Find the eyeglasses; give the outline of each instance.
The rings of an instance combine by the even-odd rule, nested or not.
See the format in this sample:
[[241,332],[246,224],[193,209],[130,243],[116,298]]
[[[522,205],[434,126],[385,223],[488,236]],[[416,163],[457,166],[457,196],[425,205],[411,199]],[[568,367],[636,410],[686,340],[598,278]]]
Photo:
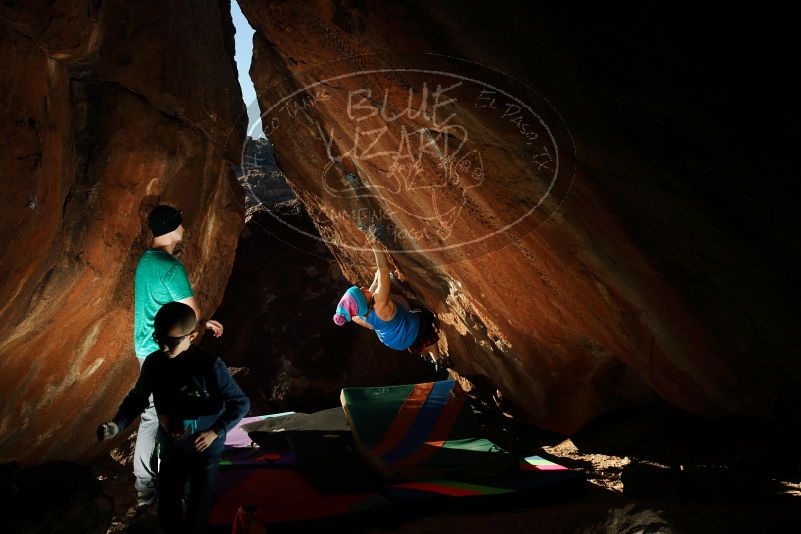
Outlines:
[[173,350],[175,348],[187,337],[193,333],[191,332],[186,334],[179,337],[175,337],[165,336],[160,339],[154,331],[152,336],[155,341],[161,346],[166,346],[169,350]]

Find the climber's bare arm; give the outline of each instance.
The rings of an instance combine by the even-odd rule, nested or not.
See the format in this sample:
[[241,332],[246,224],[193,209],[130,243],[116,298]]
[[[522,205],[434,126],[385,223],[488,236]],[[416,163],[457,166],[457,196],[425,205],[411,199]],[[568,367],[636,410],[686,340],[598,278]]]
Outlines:
[[369,329],[373,329],[373,327],[367,323],[362,319],[359,317],[353,317],[352,320],[355,323],[361,326]]
[[374,287],[373,294],[374,308],[378,316],[386,320],[394,315],[396,307],[394,302],[390,297],[391,283],[389,272],[389,266],[384,252],[379,243],[377,236],[379,228],[375,226],[371,226],[365,233],[370,244],[374,255],[377,270],[371,289]]
[[384,251],[380,249],[376,242],[371,242],[372,248],[375,257],[377,272],[377,283],[375,291],[373,292],[376,311],[381,315],[388,314],[394,314],[394,303],[390,297],[391,283],[389,272],[389,268]]
[[373,293],[375,292],[378,285],[380,273],[381,272],[377,270],[375,273],[374,278],[370,286],[369,285],[369,290],[372,294]]
[[[410,303],[408,301],[405,297],[396,293],[391,295],[391,299],[397,304],[399,304],[408,311],[411,309]],[[369,288],[370,293],[375,293],[378,285],[381,271],[377,270],[375,273],[374,278]]]

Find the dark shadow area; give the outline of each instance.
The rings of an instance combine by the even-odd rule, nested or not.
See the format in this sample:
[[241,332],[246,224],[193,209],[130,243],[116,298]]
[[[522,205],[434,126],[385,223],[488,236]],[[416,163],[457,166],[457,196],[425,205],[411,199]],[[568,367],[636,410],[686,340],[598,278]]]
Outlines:
[[83,532],[93,534],[104,534],[111,524],[114,505],[114,500],[103,492],[103,488],[90,466],[61,461],[29,466],[19,466],[13,463],[0,465],[0,506],[2,531],[8,534],[42,532]]
[[797,456],[801,440],[801,433],[797,428],[747,417],[714,420],[689,414],[664,402],[655,402],[650,405],[601,417],[570,438],[582,453],[598,453],[629,457],[633,462],[624,468],[622,476],[625,492],[634,496],[653,496],[657,495],[694,499],[769,497],[787,493],[786,483],[801,482],[801,465]]

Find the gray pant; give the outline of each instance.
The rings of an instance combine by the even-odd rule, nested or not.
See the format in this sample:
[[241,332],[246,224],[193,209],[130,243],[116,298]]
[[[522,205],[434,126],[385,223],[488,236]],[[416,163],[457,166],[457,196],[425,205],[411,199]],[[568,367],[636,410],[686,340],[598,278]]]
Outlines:
[[[134,474],[136,478],[135,487],[136,491],[149,492],[155,491],[158,468],[158,459],[156,453],[156,436],[159,423],[151,393],[148,406],[142,413],[137,434],[133,462]],[[141,369],[145,358],[137,358]]]

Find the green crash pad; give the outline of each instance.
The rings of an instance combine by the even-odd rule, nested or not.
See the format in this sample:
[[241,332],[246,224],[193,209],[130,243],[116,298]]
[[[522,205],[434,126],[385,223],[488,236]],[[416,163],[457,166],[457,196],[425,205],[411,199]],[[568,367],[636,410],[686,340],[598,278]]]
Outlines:
[[454,380],[386,387],[358,388],[342,389],[341,401],[359,451],[367,463],[385,478],[415,480],[437,478],[472,478],[498,475],[516,468],[518,459],[482,436],[481,428],[472,411],[464,393]]

